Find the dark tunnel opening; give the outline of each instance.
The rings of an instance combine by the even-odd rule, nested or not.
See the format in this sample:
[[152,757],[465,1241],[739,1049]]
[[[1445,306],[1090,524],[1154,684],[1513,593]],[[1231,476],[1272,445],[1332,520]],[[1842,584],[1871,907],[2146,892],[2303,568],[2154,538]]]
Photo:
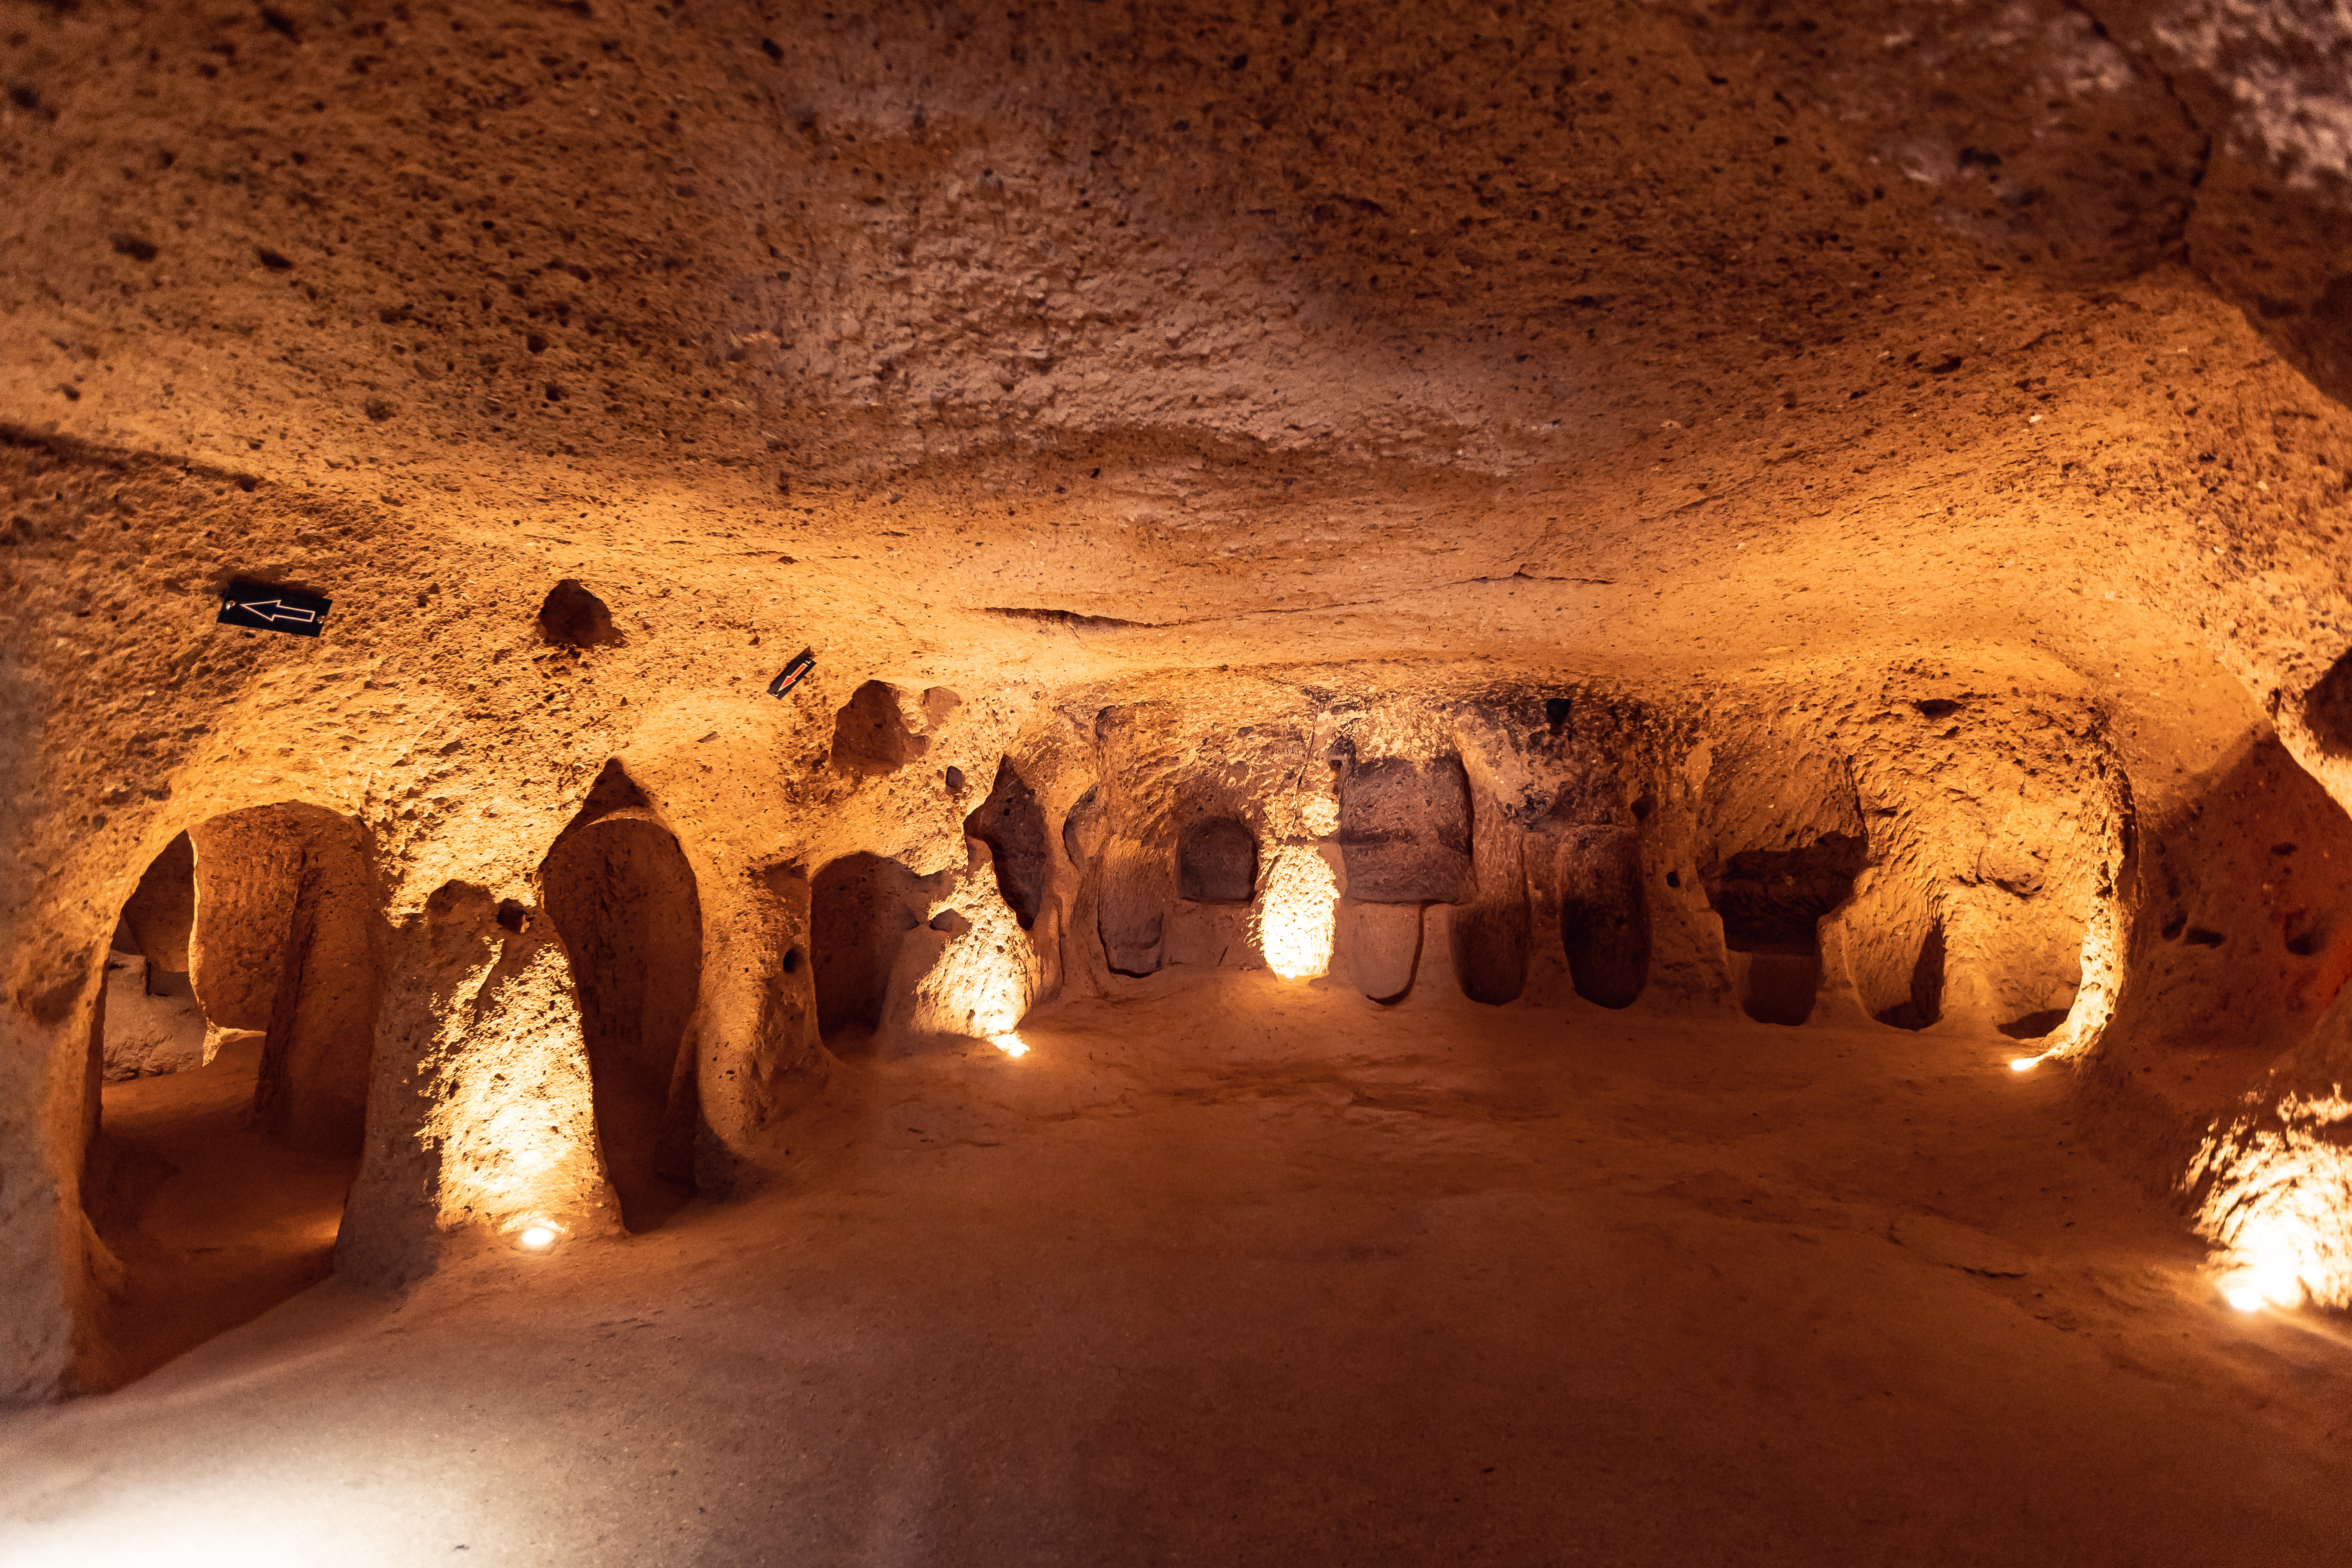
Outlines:
[[1803,1024],[1811,1016],[1822,976],[1819,921],[1848,898],[1866,858],[1866,842],[1857,836],[1828,832],[1805,847],[1784,850],[1746,850],[1733,855],[1706,880],[1709,902],[1721,918],[1726,949],[1746,956],[1740,998],[1743,1009],[1757,1021],[1790,1026]]
[[172,840],[150,866],[121,911],[91,1026],[82,1193],[91,1225],[122,1274],[107,1299],[87,1376],[94,1387],[125,1382],[326,1279],[362,1145],[383,960],[370,846],[357,823],[323,808],[290,803],[226,813]]

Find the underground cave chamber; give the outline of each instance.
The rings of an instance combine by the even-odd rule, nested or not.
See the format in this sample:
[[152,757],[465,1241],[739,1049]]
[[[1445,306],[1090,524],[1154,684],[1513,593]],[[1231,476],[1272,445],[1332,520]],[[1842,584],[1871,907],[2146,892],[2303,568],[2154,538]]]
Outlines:
[[0,1562],[917,1563],[2342,1563],[2352,1561],[2352,21],[2321,0],[2014,0],[961,7],[535,5],[162,8],[12,1],[0,51]]
[[[834,716],[824,773],[937,826],[908,848],[761,858],[714,912],[669,812],[610,760],[518,900],[451,884],[409,935],[386,911],[364,834],[350,818],[301,805],[229,811],[170,841],[139,879],[116,921],[90,1063],[101,1079],[84,1201],[120,1279],[104,1321],[122,1375],[254,1313],[329,1272],[340,1227],[347,1273],[382,1279],[417,1228],[383,1201],[383,1166],[404,1147],[440,1144],[426,1247],[479,1226],[502,1247],[532,1226],[578,1242],[660,1228],[702,1187],[726,1196],[772,1108],[827,1070],[882,1070],[978,1039],[1013,1055],[1025,1017],[1086,998],[1137,1002],[1254,973],[1364,1005],[1429,1039],[1523,1014],[1570,1049],[1612,1019],[1744,1019],[1775,1033],[1826,1029],[2005,1046],[2020,1066],[2092,1054],[2163,1063],[2161,1046],[2109,1040],[2120,1018],[2188,1019],[2247,1007],[2228,893],[2252,876],[2271,894],[2301,873],[2259,988],[2271,1044],[2305,1031],[2341,985],[2351,833],[2277,749],[2247,751],[2219,800],[2257,796],[2305,840],[2241,847],[2284,828],[2204,815],[2189,839],[2137,839],[2091,709],[2057,689],[1920,698],[1964,685],[1950,669],[1912,666],[1797,726],[1621,687],[1485,681],[1436,693],[1335,700],[1317,680],[1191,679],[1185,701],[1107,685],[970,737],[955,693],[865,681]],[[381,1042],[407,1054],[397,1078],[422,1096],[369,1105]],[[376,1199],[345,1223],[342,1194],[358,1177]],[[1848,738],[1835,755],[1816,745],[1823,723]]]
[[[966,1048],[1025,1053],[1024,1020],[1079,1004],[1139,1005],[1253,975],[1370,1009],[1415,1039],[1478,1038],[1485,1018],[1521,1017],[1570,1051],[1625,1020],[1744,1020],[1761,1052],[1792,1030],[1949,1042],[1931,1049],[2166,1072],[2215,1016],[2249,1021],[2270,1049],[2307,1033],[2343,982],[2352,830],[2274,745],[2247,749],[2187,835],[2139,836],[2092,709],[2060,689],[1975,692],[1949,668],[1909,665],[1798,723],[1621,686],[1484,680],[1433,693],[1333,699],[1324,678],[1189,678],[1173,702],[1158,689],[1086,688],[1011,726],[967,724],[955,693],[865,681],[832,717],[823,778],[928,826],[916,839],[823,858],[759,854],[716,908],[672,816],[636,779],[659,765],[607,761],[517,899],[453,882],[416,921],[388,913],[365,835],[349,817],[292,804],[226,812],[171,840],[137,881],[115,922],[90,1064],[101,1080],[84,1202],[115,1269],[103,1334],[121,1376],[270,1306],[340,1265],[353,1280],[402,1279],[469,1233],[501,1249],[531,1229],[577,1244],[663,1228],[690,1198],[757,1187],[758,1131],[834,1072],[884,1072]],[[2275,910],[2264,936],[2232,909],[2249,885]],[[425,1182],[423,1228],[385,1182]],[[372,1198],[344,1218],[354,1180]]]
[[[384,893],[383,859],[357,822],[294,804],[216,814],[168,843],[130,888],[110,938],[90,1070],[102,1080],[83,1199],[111,1273],[84,1386],[142,1388],[163,1364],[200,1365],[314,1300],[535,1302],[541,1334],[576,1353],[611,1342],[615,1292],[645,1327],[677,1309],[648,1245],[698,1260],[694,1300],[753,1290],[759,1321],[845,1301],[886,1342],[936,1343],[958,1380],[1003,1374],[999,1328],[961,1346],[916,1324],[1016,1319],[1082,1278],[1113,1300],[1176,1250],[1215,1305],[1269,1292],[1285,1315],[1341,1340],[1401,1312],[1399,1333],[1432,1332],[1401,1276],[1375,1308],[1352,1300],[1319,1240],[1277,1266],[1253,1238],[1237,1267],[1199,1238],[1234,1204],[1282,1226],[1255,1185],[1218,1196],[1259,1158],[1241,1131],[1310,1119],[1310,1163],[1278,1179],[1319,1193],[1336,1171],[1384,1214],[1463,1183],[1464,1158],[1540,1170],[1564,1146],[1646,1171],[1652,1142],[1611,1144],[1603,1129],[1670,1115],[1666,1193],[1767,1212],[1803,1245],[1818,1221],[1743,1172],[1759,1140],[1786,1139],[1799,1168],[1880,1118],[1897,1130],[1867,1156],[1881,1165],[1937,1158],[1948,1182],[1975,1139],[2009,1138],[2011,1210],[2060,1204],[2080,1183],[2049,1158],[2021,1157],[2012,1134],[1941,1125],[1888,1094],[1958,1079],[2026,1085],[2160,1081],[2174,1105],[2215,1101],[2310,1037],[2352,969],[2352,825],[2273,740],[2235,752],[2189,811],[2149,818],[2126,790],[2097,709],[2062,683],[1905,660],[1818,708],[1549,675],[1338,690],[1342,672],[1193,673],[1051,691],[1003,721],[937,689],[869,680],[812,727],[856,737],[856,767],[824,745],[781,790],[825,790],[845,831],[750,837],[693,803],[709,753],[604,759],[509,888],[453,879],[404,913]],[[1391,1252],[1468,1293],[1442,1310],[1547,1323],[1565,1286],[1472,1285],[1485,1254],[1433,1254],[1376,1227],[1349,1243],[1348,1269]],[[1895,1248],[1959,1279],[2042,1283],[2043,1264],[1954,1223],[1890,1219]],[[1652,1215],[1664,1250],[1638,1265],[1666,1301],[1705,1293],[1679,1273],[1681,1221]],[[2210,1180],[2242,1212],[2276,1178],[2262,1156]],[[908,1229],[913,1252],[870,1299],[871,1237]],[[752,1382],[695,1373],[680,1392],[730,1409]],[[2259,1231],[2198,1282],[2242,1279],[2265,1255]],[[876,1218],[835,1242],[793,1205]],[[1006,1191],[1008,1150],[1060,1148]],[[2331,1277],[2314,1253],[2294,1275],[2315,1311]],[[1360,1224],[1352,1199],[1315,1199],[1318,1226]],[[501,1375],[436,1338],[468,1370],[461,1405]],[[1060,1410],[1066,1384],[1028,1387],[1026,1412]],[[1628,1244],[1595,1236],[1576,1243],[1578,1267]],[[1445,1209],[1457,1247],[1491,1222]],[[1539,1382],[1554,1373],[1529,1341],[1513,1352]],[[2137,1180],[2184,1156],[2157,1140]]]

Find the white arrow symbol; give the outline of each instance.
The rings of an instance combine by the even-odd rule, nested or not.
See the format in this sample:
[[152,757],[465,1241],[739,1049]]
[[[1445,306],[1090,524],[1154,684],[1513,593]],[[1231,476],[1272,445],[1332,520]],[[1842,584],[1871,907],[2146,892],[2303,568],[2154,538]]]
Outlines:
[[282,600],[240,602],[236,607],[268,622],[280,621],[310,622],[318,619],[316,612],[285,605]]

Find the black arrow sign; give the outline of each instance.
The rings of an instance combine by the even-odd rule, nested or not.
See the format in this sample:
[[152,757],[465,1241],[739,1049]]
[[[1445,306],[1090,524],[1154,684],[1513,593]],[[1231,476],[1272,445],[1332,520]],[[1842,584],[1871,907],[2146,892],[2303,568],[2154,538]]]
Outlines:
[[331,603],[328,598],[300,590],[249,582],[236,582],[225,587],[217,624],[253,629],[269,630],[312,637],[319,637]]
[[771,696],[782,699],[814,668],[815,660],[813,651],[804,650],[791,660],[787,665],[769,684],[767,689]]

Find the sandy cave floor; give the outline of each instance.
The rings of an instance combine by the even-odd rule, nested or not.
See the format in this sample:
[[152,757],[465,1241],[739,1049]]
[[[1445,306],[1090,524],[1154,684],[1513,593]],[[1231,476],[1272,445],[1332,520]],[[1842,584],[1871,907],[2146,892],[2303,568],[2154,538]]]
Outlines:
[[851,1063],[793,1141],[795,1181],[736,1205],[693,1205],[642,1238],[448,1270],[402,1300],[323,1285],[111,1395],[0,1417],[0,1556],[19,1568],[48,1563],[2339,1563],[2352,1557],[2352,1334],[2321,1316],[2241,1318],[2216,1301],[2178,1220],[2075,1139],[2065,1076],[2007,1071],[2011,1042],[1411,1002],[1383,1013],[1335,987],[1171,972],[1141,1001],[1066,1003],[1031,1016],[1021,1061],[989,1050]]

